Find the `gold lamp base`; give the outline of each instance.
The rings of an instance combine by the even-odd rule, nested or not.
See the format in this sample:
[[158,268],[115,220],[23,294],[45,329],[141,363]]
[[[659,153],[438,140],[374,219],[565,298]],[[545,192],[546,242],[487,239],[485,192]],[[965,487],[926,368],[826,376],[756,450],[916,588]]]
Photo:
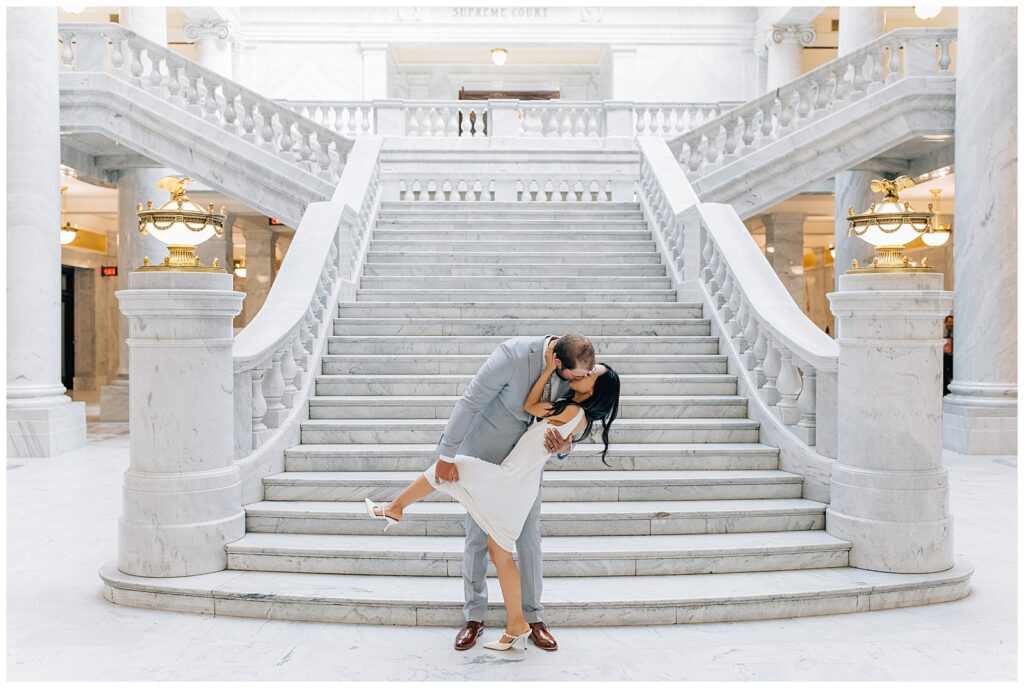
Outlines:
[[891,273],[895,272],[916,273],[935,272],[929,265],[927,258],[923,258],[920,265],[912,265],[909,258],[903,255],[902,251],[903,247],[899,245],[892,246],[877,246],[875,256],[870,266],[860,267],[858,262],[855,258],[846,274],[883,273]]
[[139,267],[138,271],[168,271],[224,273],[225,271],[219,264],[219,259],[215,258],[212,266],[207,266],[201,263],[195,252],[195,247],[190,245],[168,245],[169,254],[160,265],[150,265],[149,258],[145,257],[143,266]]

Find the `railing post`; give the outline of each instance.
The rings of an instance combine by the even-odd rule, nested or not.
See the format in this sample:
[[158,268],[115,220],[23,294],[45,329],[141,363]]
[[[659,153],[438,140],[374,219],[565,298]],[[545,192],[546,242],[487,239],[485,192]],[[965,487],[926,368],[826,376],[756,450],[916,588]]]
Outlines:
[[231,276],[224,273],[153,272],[130,273],[128,289],[117,292],[120,308],[129,321],[129,467],[124,474],[123,513],[118,525],[118,569],[130,575],[153,577],[189,576],[223,570],[226,566],[225,545],[242,537],[245,529],[239,469],[234,460],[233,424],[235,411],[233,401],[232,318],[240,312],[243,294],[231,290]]
[[405,106],[402,101],[394,100],[375,100],[372,107],[376,117],[374,126],[376,133],[383,136],[407,136]]
[[953,294],[943,290],[942,273],[869,274],[840,275],[837,292],[828,294],[841,336],[838,340],[838,457],[831,470],[830,505],[826,513],[826,530],[833,536],[851,542],[850,566],[894,573],[932,573],[953,567],[953,536],[949,505],[948,475],[942,460],[942,321],[952,308]]
[[603,109],[605,121],[604,128],[605,136],[612,138],[633,138],[636,133],[634,119],[635,103],[626,101],[603,101]]
[[519,101],[511,99],[488,100],[488,137],[516,138],[520,136],[520,125],[519,116],[520,106]]
[[902,41],[903,53],[903,76],[938,76],[938,71],[936,48],[938,41],[932,37],[926,36],[919,38],[913,38]]

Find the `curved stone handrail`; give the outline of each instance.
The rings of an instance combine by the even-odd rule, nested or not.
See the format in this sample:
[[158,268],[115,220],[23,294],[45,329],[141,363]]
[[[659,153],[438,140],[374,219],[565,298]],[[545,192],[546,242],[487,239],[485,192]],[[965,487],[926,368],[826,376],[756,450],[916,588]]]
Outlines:
[[809,320],[790,296],[731,205],[701,203],[663,139],[651,137],[640,138],[641,161],[639,197],[682,299],[701,299],[705,304],[705,313],[719,337],[721,350],[730,357],[729,370],[739,377],[739,392],[748,398],[750,418],[760,421],[763,440],[780,448],[780,467],[805,476],[805,497],[828,502],[828,475],[835,455],[837,343]]
[[108,73],[161,98],[183,107],[195,115],[280,157],[323,179],[336,183],[354,141],[301,115],[292,110],[123,27],[110,23],[60,23],[59,28],[61,70]]
[[263,476],[283,470],[283,450],[298,443],[299,424],[305,417],[306,401],[313,392],[315,383],[314,368],[323,354],[339,300],[354,299],[356,283],[380,203],[380,137],[363,137],[354,145],[332,200],[309,204],[267,298],[257,315],[236,337],[233,348],[235,416],[235,458],[241,468],[244,504],[261,499]]
[[815,121],[845,104],[858,100],[867,94],[910,76],[950,76],[951,48],[956,38],[956,29],[907,28],[892,31],[856,50],[827,63],[770,92],[730,110],[724,114],[670,141],[670,148],[683,167],[702,176],[719,166],[735,160],[738,154],[745,154],[763,147]]

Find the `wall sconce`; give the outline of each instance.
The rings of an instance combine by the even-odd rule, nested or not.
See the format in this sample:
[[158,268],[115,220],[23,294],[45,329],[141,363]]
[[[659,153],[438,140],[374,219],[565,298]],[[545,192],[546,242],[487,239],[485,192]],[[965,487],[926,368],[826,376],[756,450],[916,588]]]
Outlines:
[[140,202],[137,206],[140,233],[151,235],[168,245],[169,254],[160,265],[151,266],[147,256],[141,270],[195,271],[204,272],[225,272],[219,265],[219,259],[215,258],[212,267],[202,265],[195,253],[195,247],[215,235],[222,236],[226,210],[222,207],[218,215],[210,203],[206,211],[188,198],[185,193],[186,186],[193,180],[187,177],[166,176],[158,181],[157,188],[164,188],[172,198],[156,209],[150,200],[144,210]]
[[233,271],[236,276],[240,278],[246,278],[246,271],[245,264],[244,259],[234,259],[233,264]]
[[941,246],[947,243],[951,235],[951,225],[939,224],[940,205],[940,201],[939,197],[942,191],[941,189],[931,189],[928,191],[932,194],[934,203],[934,228],[932,232],[923,234],[921,238],[926,245],[936,247]]
[[66,245],[70,244],[76,240],[80,228],[74,225],[64,217],[66,214],[66,196],[67,186],[60,186],[61,204],[61,214],[64,219],[60,227],[60,245]]

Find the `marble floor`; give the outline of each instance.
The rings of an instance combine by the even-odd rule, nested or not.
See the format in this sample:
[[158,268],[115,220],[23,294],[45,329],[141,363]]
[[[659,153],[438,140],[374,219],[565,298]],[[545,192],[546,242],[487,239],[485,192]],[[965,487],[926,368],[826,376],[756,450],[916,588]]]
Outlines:
[[8,525],[7,570],[7,679],[12,680],[871,680],[937,680],[1009,681],[1017,678],[1017,457],[967,457],[947,452],[957,551],[976,566],[970,597],[948,604],[836,616],[646,628],[554,629],[562,648],[553,654],[534,650],[513,658],[478,648],[460,654],[450,648],[456,629],[404,628],[225,618],[117,607],[103,600],[97,569],[115,556],[122,472],[127,465],[128,440],[124,424],[91,423],[88,447],[57,459],[11,460],[7,466]]

